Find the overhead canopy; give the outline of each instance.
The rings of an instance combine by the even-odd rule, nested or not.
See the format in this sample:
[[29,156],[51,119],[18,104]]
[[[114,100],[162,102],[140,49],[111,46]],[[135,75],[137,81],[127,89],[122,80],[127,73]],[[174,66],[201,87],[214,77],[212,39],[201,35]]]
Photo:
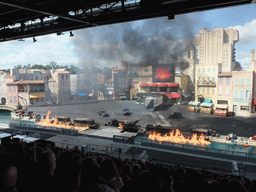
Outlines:
[[254,105],[256,105],[256,99],[254,99]]
[[201,104],[199,103],[201,102],[191,101],[187,104],[195,106],[199,106]]
[[143,87],[147,87],[149,85],[146,83],[142,83],[138,86]]
[[170,83],[169,82],[168,87],[177,87],[179,85],[176,83]]
[[158,87],[167,87],[169,85],[166,83],[160,83],[159,82]]
[[220,104],[216,105],[216,110],[217,108],[220,109],[228,109],[228,105],[224,104]]
[[159,85],[156,83],[151,83],[147,86],[152,87],[157,87]]
[[205,99],[204,103],[212,103],[212,99]]
[[204,107],[213,107],[213,103],[203,103],[199,106]]
[[166,93],[165,95],[169,98],[176,99],[180,97],[180,93]]
[[29,98],[33,98],[31,99],[38,98],[45,98],[45,94],[33,94],[29,95]]

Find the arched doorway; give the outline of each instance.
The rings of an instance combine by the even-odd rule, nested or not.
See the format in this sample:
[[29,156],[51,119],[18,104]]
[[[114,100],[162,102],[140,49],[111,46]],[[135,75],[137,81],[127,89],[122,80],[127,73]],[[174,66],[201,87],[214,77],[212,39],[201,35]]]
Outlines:
[[1,105],[5,105],[6,103],[6,98],[2,97],[1,100]]

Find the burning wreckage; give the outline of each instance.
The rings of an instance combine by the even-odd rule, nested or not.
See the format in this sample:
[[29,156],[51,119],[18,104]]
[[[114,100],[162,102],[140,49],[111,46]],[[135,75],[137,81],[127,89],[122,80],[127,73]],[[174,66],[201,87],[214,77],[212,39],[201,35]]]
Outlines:
[[80,131],[86,130],[89,129],[97,129],[99,128],[99,124],[95,123],[93,119],[84,118],[80,118],[72,120],[68,117],[59,117],[55,116],[55,119],[51,119],[50,117],[51,111],[48,111],[47,116],[46,114],[45,120],[35,123],[42,126],[48,126],[60,128],[74,129]]

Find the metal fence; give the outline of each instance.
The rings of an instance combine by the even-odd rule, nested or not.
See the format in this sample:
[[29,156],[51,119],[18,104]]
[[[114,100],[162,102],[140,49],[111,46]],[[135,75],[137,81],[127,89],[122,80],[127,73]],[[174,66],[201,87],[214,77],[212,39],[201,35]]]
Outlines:
[[84,150],[87,152],[92,152],[100,154],[108,155],[111,153],[116,152],[114,153],[119,153],[123,154],[126,153],[127,150],[130,149],[130,146],[122,145],[111,144],[110,146],[101,145],[86,143],[83,145],[76,145],[67,143],[59,142],[55,142],[55,146],[65,149],[65,148],[72,149],[76,148],[79,150]]
[[154,141],[152,140],[146,139],[140,138],[142,139],[135,139],[134,142],[135,144],[140,145],[143,143],[161,144],[164,148],[165,145],[165,147],[169,146],[182,148],[185,149],[191,149],[201,151],[211,152],[214,153],[225,154],[237,156],[241,156],[245,157],[256,158],[256,154],[254,153],[242,152],[231,150],[222,149],[206,147],[192,145],[184,144],[175,143],[167,142]]

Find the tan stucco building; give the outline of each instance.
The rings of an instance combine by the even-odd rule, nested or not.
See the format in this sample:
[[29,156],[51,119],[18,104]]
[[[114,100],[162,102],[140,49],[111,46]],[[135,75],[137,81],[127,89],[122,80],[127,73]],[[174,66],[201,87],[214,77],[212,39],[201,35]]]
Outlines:
[[218,97],[217,93],[218,81],[218,74],[224,72],[230,72],[234,69],[235,65],[234,60],[235,62],[235,43],[239,41],[239,35],[238,30],[230,28],[225,29],[221,28],[210,30],[202,29],[195,37],[195,43],[197,54],[198,64],[195,65],[195,100],[202,102],[206,99],[212,99],[213,103],[217,104]]

